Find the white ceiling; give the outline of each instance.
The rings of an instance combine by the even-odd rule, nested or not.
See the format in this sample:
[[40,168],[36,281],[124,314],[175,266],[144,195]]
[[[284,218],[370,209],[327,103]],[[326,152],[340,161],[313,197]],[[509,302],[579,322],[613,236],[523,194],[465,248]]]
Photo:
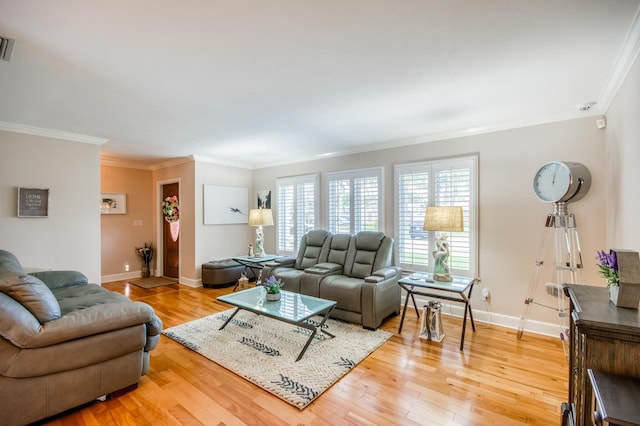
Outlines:
[[[640,49],[640,31],[638,21],[639,0],[173,0],[114,0],[106,1],[64,0],[0,0],[0,35],[17,39],[10,62],[0,61],[0,129],[11,130],[101,143],[105,157],[122,157],[152,164],[190,155],[220,163],[252,167],[434,140],[603,113]],[[598,102],[589,112],[579,112],[575,106],[591,101]]]

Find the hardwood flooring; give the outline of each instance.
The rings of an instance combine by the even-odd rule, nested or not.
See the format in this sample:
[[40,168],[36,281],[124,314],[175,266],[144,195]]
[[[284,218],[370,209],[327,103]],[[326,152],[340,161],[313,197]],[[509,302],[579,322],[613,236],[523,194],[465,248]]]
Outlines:
[[[568,398],[568,368],[559,339],[527,334],[518,342],[514,330],[478,323],[474,334],[468,326],[464,351],[459,351],[461,319],[443,316],[446,337],[442,343],[429,343],[418,338],[420,326],[414,312],[408,310],[402,334],[398,335],[399,316],[388,319],[381,328],[395,333],[393,337],[305,409],[301,411],[183,346],[163,336],[157,348],[151,352],[151,367],[136,390],[109,401],[92,403],[47,420],[50,425],[395,425],[560,425],[560,404]],[[216,301],[216,297],[232,290],[193,288],[177,284],[146,290],[120,282],[104,284],[105,288],[121,292],[135,300],[143,301],[153,306],[166,328],[230,308]]]

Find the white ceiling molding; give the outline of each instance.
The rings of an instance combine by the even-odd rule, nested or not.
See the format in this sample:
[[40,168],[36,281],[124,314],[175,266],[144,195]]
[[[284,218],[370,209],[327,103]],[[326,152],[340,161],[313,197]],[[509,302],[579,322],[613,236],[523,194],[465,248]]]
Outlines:
[[638,10],[623,44],[621,47],[620,52],[613,67],[601,96],[601,103],[600,107],[603,113],[605,113],[621,86],[628,73],[638,57],[640,53],[640,10]]
[[102,145],[110,140],[108,139],[57,130],[41,128],[37,127],[0,121],[0,130],[31,135],[47,137],[57,139],[79,142],[97,145]]

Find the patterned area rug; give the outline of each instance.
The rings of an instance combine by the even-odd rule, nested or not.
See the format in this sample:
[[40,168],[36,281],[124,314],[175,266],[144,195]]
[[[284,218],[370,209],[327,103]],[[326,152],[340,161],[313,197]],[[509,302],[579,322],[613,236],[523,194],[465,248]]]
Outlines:
[[[360,362],[389,339],[393,334],[379,329],[375,331],[365,330],[362,326],[329,319],[325,324],[325,329],[336,337],[332,339],[319,331],[301,360],[294,362],[310,335],[307,329],[241,310],[223,330],[218,330],[234,309],[226,311],[164,330],[163,334],[204,356],[302,410]],[[310,319],[318,324],[322,317]]]
[[177,283],[177,279],[171,279],[163,277],[157,277],[153,276],[155,277],[142,278],[134,280],[129,281],[129,284],[135,285],[142,288],[148,289]]

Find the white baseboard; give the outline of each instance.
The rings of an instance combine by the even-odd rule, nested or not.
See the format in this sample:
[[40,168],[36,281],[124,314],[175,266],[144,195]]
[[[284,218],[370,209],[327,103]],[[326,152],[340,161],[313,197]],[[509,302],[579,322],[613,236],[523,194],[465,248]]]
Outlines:
[[[474,321],[490,324],[512,329],[517,330],[520,324],[520,318],[506,315],[493,313],[488,310],[481,310],[476,307],[472,307]],[[559,324],[555,324],[532,320],[527,320],[525,326],[524,333],[532,333],[559,338],[562,328]],[[461,303],[449,303],[445,300],[435,299],[442,303],[442,314],[462,318],[464,314],[464,305]],[[416,295],[415,298],[419,311],[422,306],[426,305],[429,299]],[[415,315],[413,304],[409,300],[406,316]],[[402,306],[404,306],[404,297],[402,301]]]

